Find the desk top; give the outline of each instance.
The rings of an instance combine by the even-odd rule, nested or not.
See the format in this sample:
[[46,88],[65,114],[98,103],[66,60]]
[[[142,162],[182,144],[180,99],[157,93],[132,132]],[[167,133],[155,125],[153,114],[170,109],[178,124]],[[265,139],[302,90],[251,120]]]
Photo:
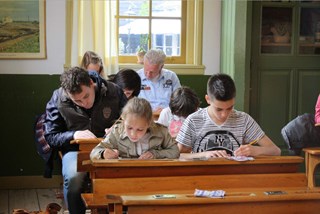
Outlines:
[[83,163],[90,164],[96,168],[103,167],[128,167],[132,166],[137,167],[145,167],[150,166],[154,167],[159,166],[192,166],[215,165],[244,165],[248,164],[252,165],[267,164],[300,164],[305,160],[299,156],[260,156],[253,159],[255,160],[243,161],[237,161],[231,160],[224,158],[214,158],[205,160],[197,159],[193,159],[189,160],[185,159],[154,159],[150,160],[130,159],[121,159],[99,160],[89,160]]
[[320,147],[311,147],[307,148],[304,148],[303,151],[305,151],[307,153],[314,155],[320,155]]
[[213,175],[236,174],[254,174],[277,173],[294,173],[298,172],[300,166],[303,162],[303,158],[299,156],[262,156],[250,161],[237,161],[224,158],[214,158],[206,160],[196,160],[174,159],[154,159],[150,160],[130,159],[100,160],[90,160],[81,162],[85,166],[90,166],[90,174],[91,178],[113,178],[146,177],[169,176],[179,176],[202,175]]
[[[320,190],[310,190],[306,187],[302,187],[298,188],[292,187],[294,188],[258,188],[236,189],[226,189],[224,198],[218,198],[198,197],[194,196],[192,191],[186,192],[187,191],[177,192],[172,191],[167,194],[173,194],[177,198],[163,199],[156,199],[152,196],[158,193],[139,193],[127,195],[121,195],[120,198],[123,205],[137,205],[141,204],[146,205],[161,205],[192,204],[218,203],[235,202],[241,202],[256,201],[254,202],[270,201],[301,200],[315,199],[320,200]],[[266,195],[265,192],[267,191],[284,191],[286,194],[276,195]]]

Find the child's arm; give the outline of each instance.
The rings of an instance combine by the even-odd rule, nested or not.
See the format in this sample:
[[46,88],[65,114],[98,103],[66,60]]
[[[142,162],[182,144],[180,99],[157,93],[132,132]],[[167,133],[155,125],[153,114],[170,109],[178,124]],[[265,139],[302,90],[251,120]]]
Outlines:
[[235,156],[253,156],[270,155],[279,156],[281,155],[281,151],[279,147],[275,145],[267,135],[265,135],[257,142],[258,146],[250,145],[241,145],[234,153]]
[[114,133],[112,132],[111,132],[94,148],[93,149],[90,154],[90,159],[107,159],[118,158],[119,154],[119,153],[117,150],[113,149],[117,147],[111,142],[117,142],[115,139]]
[[117,159],[119,156],[119,151],[115,149],[106,148],[103,153],[102,156],[104,157],[101,159]]
[[229,157],[229,156],[225,150],[220,150],[208,151],[196,153],[192,153],[191,154],[192,150],[191,148],[179,143],[178,144],[178,145],[180,153],[180,158],[185,159],[193,159],[204,158],[206,159],[220,157]]
[[156,149],[149,149],[149,153],[150,151],[153,155],[155,159],[165,159],[163,158],[174,159],[179,158],[180,154],[177,145],[176,141],[171,137],[167,129],[167,128],[162,126],[158,131],[163,133],[163,138],[161,142],[161,148],[157,147]]

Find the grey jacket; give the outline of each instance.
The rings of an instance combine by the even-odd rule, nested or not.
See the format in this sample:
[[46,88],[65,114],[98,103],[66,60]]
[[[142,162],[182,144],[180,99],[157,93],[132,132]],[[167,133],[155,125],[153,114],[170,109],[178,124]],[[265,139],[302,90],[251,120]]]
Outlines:
[[[90,157],[92,159],[101,159],[101,155],[106,148],[113,149],[117,149],[119,152],[119,157],[124,158],[138,158],[139,156],[137,153],[136,143],[132,142],[123,131],[123,127],[122,123],[115,125],[110,132],[103,141],[98,144],[91,152]],[[162,159],[167,158],[172,159],[179,158],[180,155],[179,150],[174,139],[170,135],[168,131],[167,127],[159,124],[155,124],[155,125],[149,128],[148,132],[150,133],[149,144],[149,150],[153,154],[155,159]]]

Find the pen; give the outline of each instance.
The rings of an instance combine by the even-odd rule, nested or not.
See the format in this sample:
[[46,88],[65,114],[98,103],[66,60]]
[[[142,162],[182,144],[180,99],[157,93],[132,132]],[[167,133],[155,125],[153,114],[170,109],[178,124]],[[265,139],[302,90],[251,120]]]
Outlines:
[[258,142],[258,139],[252,141],[247,145],[252,145]]

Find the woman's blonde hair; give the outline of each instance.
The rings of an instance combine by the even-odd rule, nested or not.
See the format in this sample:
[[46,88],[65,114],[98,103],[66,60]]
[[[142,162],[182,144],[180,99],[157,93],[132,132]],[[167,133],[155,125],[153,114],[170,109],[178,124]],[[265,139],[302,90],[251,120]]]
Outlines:
[[89,64],[98,64],[100,67],[98,72],[99,74],[100,75],[104,77],[104,70],[102,58],[96,53],[92,51],[86,51],[82,58],[80,66],[85,69],[87,70]]

